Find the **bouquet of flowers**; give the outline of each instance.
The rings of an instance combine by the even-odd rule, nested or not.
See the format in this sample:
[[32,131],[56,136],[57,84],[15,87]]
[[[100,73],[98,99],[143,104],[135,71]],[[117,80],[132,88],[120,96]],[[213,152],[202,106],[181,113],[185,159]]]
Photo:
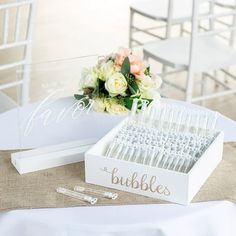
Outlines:
[[151,73],[150,68],[140,57],[134,54],[128,49],[124,48],[120,48],[117,53],[111,54],[100,60],[96,66],[82,69],[80,84],[79,93],[74,95],[75,98],[82,101],[87,102],[92,99],[93,101],[93,110],[100,112],[105,112],[116,114],[124,113],[130,110],[134,99],[140,99],[140,107],[141,105],[141,100],[146,100],[150,103],[154,100],[160,99],[160,96],[157,90],[160,86],[162,82],[161,78]]

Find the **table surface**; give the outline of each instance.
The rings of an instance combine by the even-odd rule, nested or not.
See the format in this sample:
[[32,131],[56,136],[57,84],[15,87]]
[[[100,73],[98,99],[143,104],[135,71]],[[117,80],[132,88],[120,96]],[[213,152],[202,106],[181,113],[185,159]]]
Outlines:
[[[132,205],[92,207],[79,207],[58,209],[26,210],[20,210],[0,213],[0,235],[8,236],[21,235],[42,235],[46,236],[63,235],[116,235],[176,235],[176,233],[181,231],[181,235],[209,235],[209,231],[213,235],[236,235],[235,229],[236,209],[235,204],[226,201],[212,202],[194,203],[189,206],[181,206],[174,204],[158,204]],[[63,98],[42,106],[38,103],[34,104],[30,104],[24,107],[7,112],[0,115],[0,149],[7,149],[30,148],[85,138],[101,137],[119,122],[123,117],[97,113],[83,114],[79,115],[77,119],[73,119],[67,114],[60,122],[56,122],[55,119],[63,108],[70,106],[73,102],[73,98]],[[27,203],[30,195],[41,194],[40,189],[41,182],[36,182],[35,173],[31,173],[28,177],[30,187],[25,190],[25,198],[17,198],[19,190],[15,184],[14,174],[9,176],[7,180],[7,188],[0,187],[1,194],[1,205],[7,202],[11,205],[5,209],[12,209],[16,207],[17,202],[24,208],[30,207]],[[225,141],[236,141],[236,123],[226,117],[220,115],[217,123],[217,127],[225,131]],[[235,198],[235,185],[230,185],[224,182],[223,178],[214,178],[214,173],[209,180],[224,187],[232,189],[231,201]],[[126,204],[155,202],[146,198],[134,195],[134,198],[129,198],[129,194],[120,199],[126,200]],[[231,161],[235,163],[235,144],[226,144],[225,151],[230,153],[231,157]],[[202,110],[206,109],[194,105],[186,104],[182,102],[164,99],[163,102],[170,102],[174,104],[181,104],[197,110]],[[230,180],[229,174],[232,170],[235,175],[235,169],[231,169],[226,158],[221,164],[228,168],[222,173]],[[43,122],[42,114],[49,110],[52,112],[50,117],[54,121],[46,125]],[[40,176],[45,182],[51,178],[50,173],[51,170],[41,172]],[[30,131],[27,135],[24,133],[31,117],[35,114]],[[204,186],[197,195],[201,195],[204,192],[210,196],[208,200],[212,200],[212,195]],[[219,196],[225,191],[221,189],[218,193],[214,193],[214,199],[226,199]],[[69,170],[78,168],[84,170],[81,163],[68,168]],[[52,198],[64,201],[62,196],[51,194]],[[7,156],[9,160],[9,155],[4,152],[6,155],[1,161],[7,161]],[[50,197],[50,191],[44,193],[45,198]],[[63,176],[59,181],[62,184],[66,183]],[[27,178],[23,177],[20,181],[23,183]],[[16,201],[8,201],[11,197],[16,199]],[[53,182],[48,181],[51,183],[51,189],[54,188]],[[13,171],[13,167],[9,165],[9,170]],[[210,191],[214,191],[218,188],[210,188]],[[1,178],[1,184],[5,183],[3,178]],[[59,167],[63,174],[63,167]],[[13,195],[13,189],[17,190]],[[76,206],[75,202],[70,206]],[[78,177],[74,175],[74,180]],[[5,196],[2,195],[4,191]]]
[[[77,140],[89,138],[101,138],[111,129],[115,126],[124,118],[123,116],[111,115],[104,113],[87,112],[75,113],[72,108],[75,101],[72,97],[67,97],[56,100],[30,104],[18,109],[14,109],[4,113],[0,114],[0,150],[8,150],[33,148]],[[236,141],[236,122],[220,114],[217,123],[217,128],[224,131],[225,135],[225,141],[230,142]],[[170,103],[174,105],[182,105],[195,110],[204,111],[209,111],[208,109],[191,104],[179,101],[167,99],[162,99],[162,103]]]

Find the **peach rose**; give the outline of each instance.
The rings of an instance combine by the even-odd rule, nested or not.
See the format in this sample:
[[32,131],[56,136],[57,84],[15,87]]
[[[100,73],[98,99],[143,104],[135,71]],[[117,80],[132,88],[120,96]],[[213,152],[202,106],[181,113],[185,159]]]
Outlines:
[[131,68],[131,73],[135,75],[141,75],[139,74],[143,73],[144,69],[144,66],[142,61],[141,58],[135,55],[130,55],[129,57]]
[[116,52],[115,62],[116,66],[119,66],[119,68],[122,64],[125,58],[129,56],[131,53],[130,49],[124,48],[119,48],[117,54]]

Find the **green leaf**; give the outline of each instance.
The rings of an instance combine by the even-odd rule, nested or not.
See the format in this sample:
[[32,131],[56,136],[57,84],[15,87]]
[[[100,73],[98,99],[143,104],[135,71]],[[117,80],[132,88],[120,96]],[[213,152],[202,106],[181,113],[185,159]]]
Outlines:
[[128,74],[127,76],[126,74],[126,79],[128,83],[129,84],[130,84],[135,80],[135,76],[132,74]]
[[149,66],[145,69],[144,74],[146,75],[150,75],[150,66]]
[[[134,97],[127,97],[123,98],[123,103],[126,108],[130,110],[131,110],[133,103],[134,99],[138,98],[141,96],[136,96]],[[138,101],[138,103],[142,102],[140,101],[142,100]]]
[[86,106],[88,105],[90,101],[89,100],[89,96],[86,95],[74,94],[75,99],[79,100],[84,103],[85,107]]
[[95,89],[96,91],[91,95],[98,97],[100,97],[102,93],[103,94],[107,95],[109,94],[108,92],[105,88],[105,81],[99,79],[98,82],[97,87]]
[[149,102],[147,106],[149,106],[153,100],[153,99],[142,98],[142,100],[145,100]]
[[99,95],[99,89],[100,88],[96,87],[93,92],[92,95],[92,97],[98,97]]
[[130,89],[131,94],[137,94],[139,92],[139,88],[135,80],[132,80],[128,85],[129,91]]
[[129,97],[125,97],[127,98],[124,98],[124,104],[127,109],[131,110],[133,102],[133,98]]
[[135,94],[136,92],[134,88],[130,85],[128,85],[129,91],[132,93],[130,94]]
[[88,97],[85,95],[78,94],[74,94],[75,99],[80,100],[86,98]]
[[[123,102],[126,108],[130,110],[131,110],[133,102],[134,99],[139,98],[140,98],[140,94],[139,96],[131,97],[127,97],[123,98]],[[148,107],[153,100],[151,99],[143,99],[143,98],[139,100],[138,103],[138,109],[141,109],[142,105],[142,100],[147,100],[149,102]]]
[[89,98],[85,98],[85,99],[80,100],[83,102],[84,102],[84,106],[87,107],[90,103],[90,102]]
[[130,62],[128,57],[126,57],[123,62],[121,68],[121,73],[125,76],[127,76],[130,72]]

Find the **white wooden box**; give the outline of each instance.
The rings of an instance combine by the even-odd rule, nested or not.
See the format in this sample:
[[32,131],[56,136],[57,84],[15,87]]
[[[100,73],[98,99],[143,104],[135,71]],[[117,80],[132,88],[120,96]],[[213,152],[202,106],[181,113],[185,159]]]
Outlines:
[[64,143],[59,144],[50,146],[43,147],[31,150],[25,151],[16,152],[11,154],[11,161],[14,166],[20,174],[23,174],[36,171],[60,166],[79,162],[84,160],[84,154],[98,139],[84,139],[86,140],[81,140]]
[[168,201],[186,205],[190,203],[193,198],[210,175],[222,159],[223,145],[223,132],[219,132],[216,138],[188,173],[183,173],[170,170],[153,167],[147,165],[110,158],[105,157],[104,154],[110,142],[115,136],[126,120],[125,120],[113,129],[90,149],[85,154],[85,176],[86,182],[133,193]]

